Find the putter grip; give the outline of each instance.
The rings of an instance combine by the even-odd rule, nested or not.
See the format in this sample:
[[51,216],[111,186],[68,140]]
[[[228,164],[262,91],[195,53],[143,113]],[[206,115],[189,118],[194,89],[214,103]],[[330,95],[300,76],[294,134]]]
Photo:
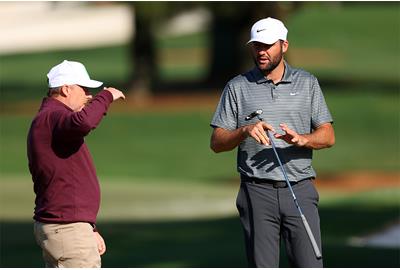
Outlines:
[[317,244],[314,237],[310,227],[304,215],[302,213],[301,217],[306,230],[310,240],[315,253],[317,259],[323,258]]

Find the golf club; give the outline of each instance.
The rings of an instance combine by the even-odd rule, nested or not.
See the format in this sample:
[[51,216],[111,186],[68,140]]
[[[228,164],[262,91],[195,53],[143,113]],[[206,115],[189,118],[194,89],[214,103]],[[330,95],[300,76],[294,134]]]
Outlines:
[[[322,256],[310,227],[307,220],[302,211],[297,201],[297,199],[293,190],[286,172],[277,152],[275,144],[272,138],[271,132],[268,129],[267,133],[267,137],[268,135],[273,150],[282,172],[284,176],[285,180],[293,198],[295,204],[298,210],[303,223],[307,233],[317,259],[323,258],[322,257]],[[264,112],[260,109],[255,111],[245,118],[246,121],[250,120],[255,117],[259,118],[258,119],[258,120],[263,121],[263,119],[259,116]]]

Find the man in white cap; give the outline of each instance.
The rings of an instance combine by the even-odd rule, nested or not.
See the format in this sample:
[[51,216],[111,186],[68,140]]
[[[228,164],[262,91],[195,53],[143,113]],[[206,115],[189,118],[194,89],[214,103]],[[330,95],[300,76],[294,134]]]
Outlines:
[[[321,251],[321,241],[318,208],[319,195],[313,184],[316,174],[311,164],[312,158],[312,150],[331,147],[335,141],[332,118],[317,80],[313,75],[303,70],[291,67],[283,58],[288,49],[287,30],[282,21],[272,18],[266,18],[255,23],[251,30],[251,37],[248,43],[255,63],[253,69],[230,80],[225,87],[211,123],[213,130],[211,138],[211,149],[216,152],[229,151],[237,147],[237,169],[240,174],[241,184],[237,199],[237,205],[245,237],[248,262],[250,267],[279,267],[280,239],[283,239],[291,266],[296,267],[323,267],[322,259],[316,256],[277,160],[266,132],[273,132],[274,141],[300,206],[309,223],[319,248]],[[247,122],[245,118],[257,110],[262,111],[264,121],[259,121],[256,117]]]
[[103,83],[90,78],[83,64],[66,60],[52,68],[47,75],[49,88],[48,97],[43,99],[39,112],[33,120],[28,134],[27,149],[29,167],[34,185],[34,191],[36,195],[34,217],[34,232],[37,243],[41,248],[46,267],[101,267],[101,256],[106,250],[105,243],[95,226],[100,203],[100,188],[92,158],[84,141],[85,136],[99,124],[112,102],[126,96],[120,91],[112,87],[105,88],[93,97],[88,89],[100,87]]

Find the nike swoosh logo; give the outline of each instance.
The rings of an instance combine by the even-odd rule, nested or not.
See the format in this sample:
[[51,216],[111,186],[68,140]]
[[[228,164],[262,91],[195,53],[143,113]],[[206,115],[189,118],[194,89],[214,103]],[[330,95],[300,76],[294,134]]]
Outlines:
[[299,93],[297,92],[291,92],[290,95],[293,96],[297,95]]
[[267,29],[265,29],[260,29],[255,31],[258,33],[266,30]]

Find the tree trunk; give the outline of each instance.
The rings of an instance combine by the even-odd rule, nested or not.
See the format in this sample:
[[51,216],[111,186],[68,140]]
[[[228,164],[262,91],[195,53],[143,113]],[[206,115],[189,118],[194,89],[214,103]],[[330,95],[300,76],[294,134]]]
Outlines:
[[151,94],[152,87],[157,81],[157,67],[155,61],[156,54],[155,53],[155,38],[152,32],[152,21],[150,17],[144,16],[135,10],[134,22],[135,28],[135,34],[130,43],[130,55],[133,68],[130,73],[129,84],[129,95],[132,96],[135,101],[142,102],[146,100]]
[[253,63],[251,55],[247,48],[246,44],[250,37],[250,30],[252,25],[257,21],[263,18],[270,17],[274,17],[280,19],[284,19],[285,15],[284,11],[278,2],[233,2],[229,3],[215,2],[211,2],[209,7],[212,14],[211,39],[212,41],[210,50],[211,64],[207,80],[207,84],[214,86],[219,86],[223,85],[230,79],[237,75],[246,71]]

